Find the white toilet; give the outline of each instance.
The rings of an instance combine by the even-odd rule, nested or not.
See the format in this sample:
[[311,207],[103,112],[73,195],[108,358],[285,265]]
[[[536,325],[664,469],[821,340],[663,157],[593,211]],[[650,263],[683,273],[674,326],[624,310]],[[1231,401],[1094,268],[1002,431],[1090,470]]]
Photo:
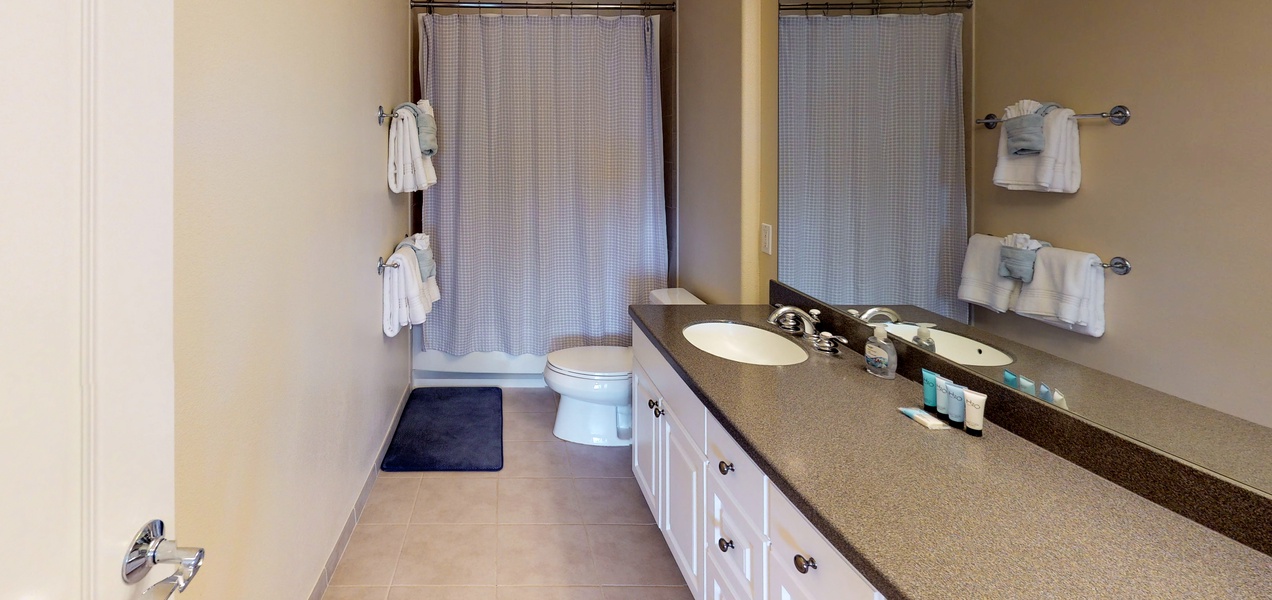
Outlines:
[[[544,376],[547,386],[561,396],[553,431],[555,436],[566,441],[595,446],[626,446],[631,444],[631,394],[632,352],[630,347],[588,346],[559,350],[548,355]],[[652,290],[649,299],[651,304],[704,304],[701,300],[682,288]]]

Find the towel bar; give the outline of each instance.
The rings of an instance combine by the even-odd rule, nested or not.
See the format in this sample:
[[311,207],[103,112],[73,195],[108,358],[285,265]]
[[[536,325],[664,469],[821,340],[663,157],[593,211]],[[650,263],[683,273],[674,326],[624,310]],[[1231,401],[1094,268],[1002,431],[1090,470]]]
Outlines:
[[[1107,112],[1097,113],[1077,114],[1073,117],[1079,119],[1099,118],[1106,119],[1115,126],[1120,126],[1125,124],[1130,121],[1131,116],[1129,108],[1123,105],[1116,105]],[[999,123],[1003,122],[1007,119],[1000,119],[995,113],[989,113],[985,118],[976,120],[975,123],[984,125],[988,129],[995,129]]]
[[383,257],[379,257],[378,260],[377,270],[377,274],[383,275],[385,268],[397,268],[400,266],[398,262],[390,263],[386,263]]
[[1110,262],[1106,263],[1101,263],[1101,266],[1106,269],[1111,269],[1114,274],[1119,275],[1127,275],[1131,270],[1131,263],[1126,259],[1120,256],[1112,258]]
[[390,119],[395,115],[392,113],[386,113],[382,105],[378,107],[377,119],[379,125],[383,125],[386,119]]

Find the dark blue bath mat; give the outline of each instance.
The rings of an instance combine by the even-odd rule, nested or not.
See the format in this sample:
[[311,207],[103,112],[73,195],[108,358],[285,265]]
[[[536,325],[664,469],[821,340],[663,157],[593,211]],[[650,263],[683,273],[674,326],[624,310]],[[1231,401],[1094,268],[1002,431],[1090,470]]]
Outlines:
[[381,467],[383,471],[500,471],[503,466],[502,426],[502,390],[494,387],[439,387],[415,389],[411,392]]

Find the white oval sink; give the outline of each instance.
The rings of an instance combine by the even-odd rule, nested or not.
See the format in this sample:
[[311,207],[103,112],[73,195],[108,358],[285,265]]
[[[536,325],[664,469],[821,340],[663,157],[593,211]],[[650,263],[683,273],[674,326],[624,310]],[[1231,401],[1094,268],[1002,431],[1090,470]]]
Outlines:
[[[963,365],[972,366],[1002,366],[1011,364],[1015,359],[998,349],[978,341],[953,333],[937,329],[930,329],[931,337],[936,345],[936,354]],[[888,332],[909,341],[917,335],[918,327],[914,325],[891,323],[886,325]]]
[[682,334],[694,346],[710,354],[733,361],[750,364],[776,366],[798,364],[808,359],[806,351],[786,336],[749,325],[730,322],[705,322],[691,325],[683,329]]

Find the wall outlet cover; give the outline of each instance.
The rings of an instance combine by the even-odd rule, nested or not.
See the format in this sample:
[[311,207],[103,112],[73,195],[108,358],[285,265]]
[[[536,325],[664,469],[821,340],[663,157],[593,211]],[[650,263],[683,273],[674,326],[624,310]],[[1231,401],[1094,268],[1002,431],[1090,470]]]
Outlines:
[[772,255],[772,225],[765,223],[761,223],[761,251],[766,254]]

